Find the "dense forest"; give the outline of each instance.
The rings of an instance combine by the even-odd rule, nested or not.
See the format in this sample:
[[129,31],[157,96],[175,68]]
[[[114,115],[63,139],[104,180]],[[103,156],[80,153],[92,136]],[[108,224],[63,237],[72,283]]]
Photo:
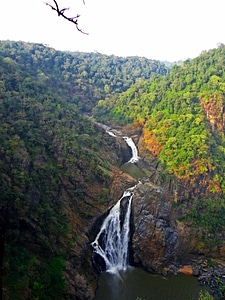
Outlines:
[[[131,125],[142,131],[145,148],[164,166],[164,174],[168,179],[170,174],[182,182],[186,195],[177,200],[179,208],[180,220],[185,220],[202,229],[206,233],[200,234],[199,244],[200,248],[212,238],[214,245],[221,243],[225,225],[224,217],[225,207],[225,144],[224,133],[225,116],[224,112],[225,98],[225,46],[221,44],[218,48],[203,52],[200,56],[192,60],[185,61],[179,65],[174,65],[166,76],[154,75],[148,80],[134,84],[127,91],[104,100],[100,100],[93,111],[96,118],[101,121],[109,124],[118,123],[122,126]],[[188,202],[191,206],[187,210]]]
[[33,90],[33,95],[37,95],[43,87],[50,85],[55,88],[57,85],[57,94],[61,97],[67,97],[77,108],[81,112],[90,112],[96,101],[104,98],[109,95],[124,91],[133,84],[139,80],[148,79],[153,73],[160,74],[167,74],[168,68],[163,64],[158,61],[137,57],[128,57],[124,58],[115,56],[109,56],[96,53],[86,53],[76,52],[74,53],[57,51],[41,44],[31,44],[19,42],[11,42],[1,42],[0,53],[2,61],[9,72],[17,69],[16,75],[11,74],[11,79],[7,87],[22,92]]
[[[112,181],[122,161],[115,155],[111,155],[116,147],[112,140],[88,116],[92,115],[98,121],[132,131],[139,135],[143,140],[145,159],[154,161],[155,166],[160,164],[162,180],[177,180],[188,193],[172,203],[179,208],[179,221],[185,220],[194,226],[204,228],[204,243],[211,238],[216,247],[221,241],[225,224],[224,218],[225,206],[225,142],[224,138],[225,66],[225,46],[221,44],[218,48],[203,53],[197,58],[183,62],[168,69],[162,62],[139,57],[127,57],[107,56],[99,53],[61,52],[43,45],[20,42],[2,41],[0,45],[0,219],[1,266],[1,273],[4,299],[15,300],[28,299],[79,299],[79,292],[87,293],[87,299],[92,299],[83,272],[88,263],[85,259],[87,240],[87,234],[83,229],[90,225],[94,216],[102,214],[106,210]],[[76,294],[78,298],[72,298],[68,290]],[[82,290],[76,289],[82,285]]]
[[99,101],[94,110],[95,117],[104,122],[114,122],[122,125],[133,124],[142,128],[146,148],[165,166],[167,171],[179,178],[190,182],[195,185],[200,183],[208,192],[221,197],[225,190],[225,181],[224,177],[225,163],[224,117],[225,85],[225,46],[222,45],[216,49],[203,53],[195,59],[185,61],[179,66],[173,66],[170,73],[165,76],[155,75],[148,80],[134,84],[127,91],[108,99]]
[[[0,192],[1,230],[1,245],[4,244],[4,299],[62,299],[65,289],[65,280],[63,273],[68,253],[76,248],[76,244],[82,245],[82,228],[107,200],[111,180],[110,165],[106,152],[110,153],[110,142],[83,114],[89,112],[98,100],[110,94],[124,91],[136,81],[148,78],[154,73],[167,74],[167,68],[159,62],[136,57],[124,58],[102,55],[98,53],[72,53],[60,52],[42,45],[7,41],[0,43]],[[3,252],[1,247],[1,258]]]

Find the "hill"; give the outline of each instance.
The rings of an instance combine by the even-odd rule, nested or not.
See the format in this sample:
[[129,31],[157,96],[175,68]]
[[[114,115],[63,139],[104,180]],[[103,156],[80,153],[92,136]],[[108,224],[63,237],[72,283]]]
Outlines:
[[[197,58],[172,67],[171,72],[160,62],[137,57],[124,58],[93,53],[72,53],[56,51],[43,45],[18,42],[2,41],[0,45],[0,225],[1,277],[5,299],[15,300],[28,299],[93,299],[97,283],[97,275],[93,269],[89,244],[109,208],[120,196],[124,189],[136,183],[140,176],[142,181],[135,190],[133,209],[132,239],[133,262],[149,270],[165,274],[176,271],[187,262],[191,262],[191,258],[221,259],[224,255],[224,214],[225,206],[224,193],[225,183],[224,179],[225,155],[224,132],[225,45],[203,53]],[[132,173],[124,164],[127,147],[125,141],[110,137],[93,119],[85,116],[93,113],[99,121],[115,126],[134,139],[142,159],[132,166]],[[199,272],[206,268],[199,263]]]
[[164,76],[156,75],[145,81],[134,84],[126,91],[111,98],[100,101],[94,109],[94,114],[97,119],[105,122],[118,123],[122,125],[133,124],[142,130],[145,146],[165,167],[168,173],[192,185],[192,196],[196,197],[209,196],[216,198],[223,196],[225,189],[225,181],[224,177],[225,165],[224,120],[225,88],[225,46],[222,45],[216,49],[203,53],[195,59],[186,61],[180,66],[173,66],[170,73]]
[[[119,158],[111,159],[110,154],[114,148],[111,140],[88,119],[81,114],[89,112],[96,102],[110,93],[121,92],[141,78],[149,78],[153,72],[167,73],[167,69],[160,62],[139,58],[128,58],[110,57],[96,53],[69,53],[56,51],[43,45],[19,42],[1,41],[0,46],[0,210],[1,254],[4,276],[4,299],[67,299],[72,292],[79,297],[91,297],[92,290],[85,278],[90,276],[90,262],[85,261],[88,242],[86,229],[90,224],[93,217],[106,209],[105,204],[109,196],[109,187],[115,174],[112,165],[119,166]],[[83,291],[81,285],[87,285]]]
[[0,46],[0,55],[4,62],[8,64],[9,72],[13,67],[19,67],[20,74],[11,79],[11,88],[24,91],[32,89],[34,94],[38,93],[42,87],[49,85],[57,90],[58,95],[65,97],[77,107],[80,112],[89,112],[97,101],[106,97],[106,95],[118,93],[124,91],[138,80],[150,78],[152,74],[166,74],[169,69],[161,62],[140,57],[128,57],[124,58],[111,55],[112,56],[103,55],[99,53],[67,52],[57,51],[41,44],[32,44],[20,42],[1,41]]

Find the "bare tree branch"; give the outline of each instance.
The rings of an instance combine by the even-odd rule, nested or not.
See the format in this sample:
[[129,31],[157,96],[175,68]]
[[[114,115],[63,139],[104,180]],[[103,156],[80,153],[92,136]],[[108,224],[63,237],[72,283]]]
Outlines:
[[[46,5],[52,8],[52,10],[56,11],[58,15],[58,16],[62,16],[62,17],[70,22],[71,22],[76,25],[77,30],[84,34],[88,34],[87,35],[89,34],[84,32],[79,28],[78,23],[78,18],[81,16],[77,14],[77,16],[73,17],[69,17],[65,15],[65,12],[69,10],[69,8],[64,8],[60,9],[56,0],[53,0],[53,1],[55,5],[56,6],[52,6],[51,4],[45,2]],[[84,5],[85,3],[85,1],[83,0]]]

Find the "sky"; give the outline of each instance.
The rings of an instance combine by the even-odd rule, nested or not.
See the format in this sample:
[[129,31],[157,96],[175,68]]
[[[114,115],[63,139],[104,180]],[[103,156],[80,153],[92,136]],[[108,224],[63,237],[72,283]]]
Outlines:
[[46,44],[58,50],[68,51],[97,52],[108,55],[127,56],[142,56],[146,58],[172,62],[196,57],[203,51],[218,47],[219,43],[225,43],[225,0],[125,0],[79,0],[58,0],[60,8],[70,7],[67,16],[72,17],[80,13],[79,26],[87,35],[77,31],[75,25],[58,16],[45,2],[53,5],[53,0],[0,0],[0,40],[22,41]]

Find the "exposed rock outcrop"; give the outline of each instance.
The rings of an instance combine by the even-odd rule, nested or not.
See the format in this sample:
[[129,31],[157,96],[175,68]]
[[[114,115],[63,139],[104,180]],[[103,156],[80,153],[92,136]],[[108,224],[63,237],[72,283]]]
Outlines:
[[198,229],[190,226],[189,222],[185,221],[179,221],[179,214],[183,213],[178,206],[174,206],[174,200],[171,196],[170,191],[155,185],[147,179],[142,179],[142,183],[137,185],[133,202],[133,234],[132,239],[133,259],[133,263],[141,266],[150,271],[162,273],[176,273],[182,266],[190,264],[191,266],[193,260],[203,256],[210,256],[215,258],[219,255],[211,248],[210,254],[206,245],[199,248],[197,235],[200,235]]
[[[173,219],[171,215],[172,210],[170,201],[167,200],[166,195],[162,188],[154,185],[146,179],[142,184],[138,184],[135,190],[135,195],[133,203],[133,223],[134,231],[132,239],[133,259],[134,264],[140,265],[149,271],[160,273],[165,273],[167,269],[177,262],[180,246],[179,235],[176,222]],[[174,269],[170,272],[173,273]]]
[[[201,233],[198,228],[194,228],[190,222],[180,219],[191,206],[184,201],[190,198],[190,186],[184,186],[181,181],[171,176],[163,177],[163,169],[158,160],[152,157],[150,153],[146,153],[141,139],[134,132],[130,132],[131,136],[139,146],[141,160],[132,166],[128,165],[122,167],[120,171],[115,167],[111,167],[111,171],[114,175],[110,188],[109,200],[107,204],[108,210],[120,198],[124,190],[136,184],[132,206],[132,210],[131,264],[141,267],[150,272],[160,273],[164,275],[182,273],[201,277],[208,272],[209,268],[206,264],[210,254],[214,258],[218,257],[215,251],[209,251],[206,244],[200,248],[198,242]],[[126,146],[121,139],[116,139],[115,146],[118,155],[122,157],[127,150]],[[94,225],[90,230],[96,232],[102,223],[97,221],[102,218],[100,213],[95,219]],[[217,270],[216,266],[210,274],[216,274]],[[179,207],[181,203],[186,203],[183,208]],[[208,280],[199,280],[202,283],[210,281]],[[223,271],[220,271],[220,278],[221,277]]]

